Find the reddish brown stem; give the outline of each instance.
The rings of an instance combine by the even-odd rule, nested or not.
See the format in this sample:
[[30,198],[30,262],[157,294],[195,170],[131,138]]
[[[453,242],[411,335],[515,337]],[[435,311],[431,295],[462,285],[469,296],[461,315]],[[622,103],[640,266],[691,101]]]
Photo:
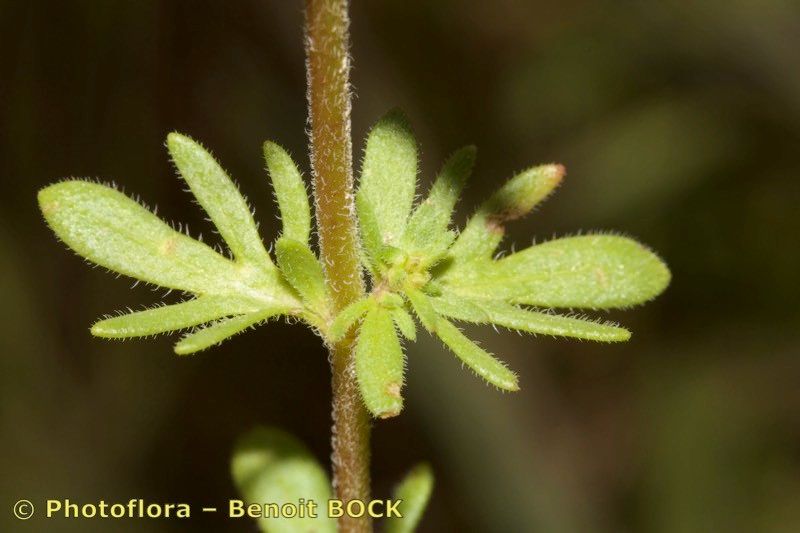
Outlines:
[[[334,308],[338,311],[364,295],[364,285],[358,256],[356,223],[354,215],[353,192],[352,148],[350,126],[351,101],[349,79],[350,77],[348,0],[306,0],[306,45],[311,154],[314,183],[315,211],[322,258]],[[356,499],[366,501],[370,496],[369,457],[370,418],[361,400],[352,361],[353,338],[349,337],[329,347],[332,372],[332,458],[334,485],[337,497],[345,501]],[[372,530],[369,518],[339,518],[339,530],[343,532],[368,532]]]

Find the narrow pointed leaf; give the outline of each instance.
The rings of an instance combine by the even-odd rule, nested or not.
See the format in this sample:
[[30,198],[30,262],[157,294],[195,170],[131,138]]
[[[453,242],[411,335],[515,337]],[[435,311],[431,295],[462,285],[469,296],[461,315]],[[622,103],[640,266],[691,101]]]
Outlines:
[[393,496],[393,500],[401,500],[398,509],[402,516],[389,518],[386,523],[386,533],[413,533],[418,526],[433,491],[434,479],[430,466],[426,464],[421,464],[412,469],[395,489]]
[[276,243],[276,255],[280,269],[288,281],[298,292],[311,310],[323,316],[327,313],[328,305],[328,296],[322,267],[314,254],[305,244],[282,236]]
[[417,144],[406,119],[400,111],[392,111],[378,121],[368,136],[357,196],[362,200],[358,205],[360,221],[364,224],[362,209],[364,204],[370,207],[376,218],[383,244],[396,244],[402,236],[412,205],[416,187],[417,161]]
[[325,507],[332,496],[330,483],[326,472],[303,444],[293,436],[276,428],[259,427],[245,434],[237,443],[234,450],[231,465],[232,477],[245,505],[256,503],[297,504],[301,500],[318,503],[317,517],[266,517],[257,519],[259,528],[266,533],[296,533],[301,532],[336,533],[336,521],[329,517]]
[[470,219],[449,252],[458,262],[467,262],[491,257],[504,236],[506,222],[525,216],[547,197],[562,181],[566,170],[560,165],[551,164],[531,168],[516,175],[488,199]]
[[611,324],[584,319],[524,309],[501,301],[472,301],[450,296],[431,299],[436,311],[442,315],[458,320],[484,324],[489,323],[516,330],[539,334],[568,337],[603,342],[618,342],[627,341],[631,335],[627,329]]
[[405,305],[405,301],[401,295],[397,293],[393,292],[384,292],[380,297],[380,302],[384,307],[391,308],[400,307]]
[[272,263],[260,237],[249,206],[235,184],[210,153],[198,143],[186,136],[176,133],[169,133],[167,141],[167,146],[175,164],[197,200],[209,216],[235,257],[240,260],[246,260],[266,268]]
[[408,288],[405,293],[409,300],[415,313],[418,317],[424,328],[430,332],[435,332],[439,321],[439,318],[430,301],[429,297],[417,289],[412,289]]
[[410,248],[410,253],[419,257],[419,263],[421,267],[427,269],[443,260],[447,256],[448,250],[458,236],[453,230],[443,230],[445,231],[430,235],[430,237],[426,242],[424,247]]
[[355,368],[361,394],[367,409],[377,418],[389,418],[399,414],[403,406],[402,390],[404,369],[404,356],[391,316],[386,309],[376,307],[367,313],[360,327],[355,352]]
[[38,197],[41,210],[50,227],[72,250],[94,263],[127,276],[164,287],[196,293],[225,293],[230,291],[231,281],[238,277],[236,265],[206,245],[174,230],[147,209],[117,190],[92,182],[74,180],[54,184],[40,191]]
[[381,230],[373,208],[363,196],[357,196],[356,199],[359,221],[359,226],[364,264],[374,273],[377,271],[380,258],[383,252],[383,239],[381,235]]
[[202,296],[198,298],[176,304],[164,306],[126,314],[98,321],[91,327],[91,333],[96,336],[107,338],[125,338],[145,336],[178,330],[198,325],[232,315],[256,312],[259,308],[255,302],[235,297],[219,296]]
[[517,376],[501,362],[489,353],[481,348],[468,338],[455,326],[444,318],[440,318],[437,325],[436,334],[459,358],[477,374],[490,383],[501,389],[515,391],[519,389]]
[[354,325],[357,322],[362,318],[367,311],[375,306],[375,301],[370,298],[363,298],[345,307],[335,318],[330,328],[328,335],[331,342],[337,342],[343,338]]
[[407,339],[411,341],[416,341],[416,326],[412,317],[403,307],[395,307],[390,309],[391,316],[400,333]]
[[283,229],[282,236],[292,239],[301,243],[308,244],[311,225],[311,214],[308,196],[301,174],[291,157],[283,148],[273,142],[266,142],[263,146],[264,155],[279,207]]
[[599,309],[627,307],[648,301],[662,292],[670,282],[670,273],[665,264],[649,249],[629,238],[610,235],[589,235],[559,239],[531,247],[488,265],[472,278],[449,279],[448,283],[462,296],[490,297],[516,303],[547,307],[566,307]]
[[474,146],[467,146],[457,151],[447,160],[433,185],[427,198],[415,210],[410,219],[403,238],[403,248],[411,252],[417,251],[437,254],[441,248],[445,248],[450,245],[454,237],[447,229],[450,222],[455,204],[474,165],[476,150]]
[[285,313],[285,309],[275,309],[236,316],[220,320],[208,326],[186,335],[173,347],[176,354],[185,355],[197,352],[218,344],[231,337],[265,320],[270,317]]

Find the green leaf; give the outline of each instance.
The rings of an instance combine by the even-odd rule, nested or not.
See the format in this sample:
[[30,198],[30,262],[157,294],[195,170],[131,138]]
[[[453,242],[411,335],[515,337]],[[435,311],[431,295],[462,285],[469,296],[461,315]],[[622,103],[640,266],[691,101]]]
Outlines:
[[361,394],[367,408],[375,417],[386,418],[397,416],[403,408],[403,399],[401,393],[404,377],[404,355],[391,317],[388,310],[376,306],[367,313],[360,327],[355,352],[355,368]]
[[412,253],[417,252],[430,254],[435,256],[445,251],[455,238],[454,234],[447,229],[452,217],[454,207],[475,163],[476,150],[474,146],[467,146],[457,151],[447,160],[433,185],[427,198],[415,210],[410,219],[403,238],[403,248]]
[[416,341],[416,326],[412,317],[403,307],[394,307],[389,309],[394,322],[401,334],[407,339],[411,341]]
[[290,434],[275,428],[258,427],[252,430],[239,439],[234,449],[231,466],[232,477],[243,499],[244,505],[259,503],[293,504],[297,505],[300,500],[317,503],[316,517],[265,517],[257,519],[260,529],[267,533],[298,533],[302,532],[333,533],[337,531],[335,520],[329,517],[326,511],[327,501],[332,498],[331,486],[325,471],[302,443]]
[[629,331],[615,325],[584,319],[524,309],[501,301],[487,301],[465,300],[448,294],[432,300],[435,310],[442,315],[458,320],[476,323],[489,323],[508,328],[532,333],[576,338],[602,342],[618,342],[627,341],[631,335]]
[[232,281],[240,277],[236,264],[217,253],[208,246],[174,230],[145,208],[115,189],[92,182],[73,180],[55,184],[42,189],[38,196],[40,208],[47,222],[60,239],[80,255],[94,263],[124,275],[164,287],[192,292],[197,294],[208,293],[218,294],[231,292]]
[[447,320],[440,317],[437,324],[436,335],[469,367],[488,382],[501,389],[515,391],[519,389],[517,376],[502,363],[489,353],[478,346],[464,335],[459,329]]
[[362,318],[365,313],[376,305],[375,299],[367,297],[356,301],[344,308],[336,317],[332,323],[328,333],[329,340],[332,342],[337,342],[343,338],[353,326],[358,321]]
[[386,521],[386,533],[414,533],[421,519],[430,498],[433,489],[434,479],[430,466],[426,464],[421,464],[412,469],[395,489],[393,496],[393,500],[401,500],[398,509],[402,517],[392,517]]
[[403,297],[399,294],[394,292],[382,292],[378,298],[380,303],[385,307],[391,309],[396,307],[400,307],[405,305],[405,301]]
[[411,253],[420,256],[419,264],[421,268],[428,269],[443,260],[446,256],[449,248],[457,238],[456,232],[451,230],[444,231],[430,236],[425,248],[420,248],[412,249]]
[[384,246],[377,218],[370,203],[362,196],[356,195],[356,203],[359,219],[359,226],[363,257],[362,261],[374,275],[379,268],[380,259],[383,253]]
[[406,288],[404,293],[408,299],[424,328],[430,332],[435,332],[438,326],[439,318],[427,295],[416,289],[410,288]]
[[191,354],[211,347],[273,316],[289,313],[286,309],[277,308],[270,310],[262,310],[258,312],[222,319],[185,336],[174,346],[175,353],[181,355]]
[[106,338],[125,338],[146,336],[178,330],[198,325],[232,315],[257,312],[259,308],[257,303],[246,299],[223,296],[201,296],[201,297],[176,304],[157,307],[141,311],[129,313],[96,322],[90,330],[93,335]]
[[197,200],[210,217],[236,259],[248,261],[267,269],[272,263],[260,237],[249,206],[235,184],[210,153],[199,144],[188,137],[177,133],[169,133],[167,140],[167,146],[175,164]]
[[516,175],[486,201],[471,218],[450,250],[450,254],[459,262],[469,262],[478,259],[490,259],[503,237],[505,232],[504,224],[508,221],[523,217],[547,197],[561,182],[565,173],[564,166],[551,164],[531,168]]
[[662,292],[670,282],[670,273],[665,264],[649,249],[629,238],[610,235],[588,235],[560,239],[533,246],[490,264],[473,275],[448,279],[448,284],[462,296],[499,299],[515,303],[547,307],[566,307],[599,309],[627,307],[650,300]]
[[313,252],[303,243],[282,236],[276,243],[276,255],[280,269],[288,281],[301,296],[311,310],[322,316],[327,315],[328,305],[328,295],[322,267]]
[[308,244],[311,225],[311,213],[307,191],[301,174],[288,152],[278,145],[272,142],[264,142],[263,150],[268,170],[270,175],[280,211],[283,228],[282,236],[292,239],[301,243]]
[[[383,244],[396,244],[402,236],[412,207],[416,186],[417,162],[417,148],[416,141],[403,114],[396,110],[381,118],[371,131],[368,137],[357,196],[360,200],[357,205],[359,219],[362,227],[376,222]],[[366,205],[372,210],[372,214],[362,211]],[[369,220],[370,216],[376,220]]]

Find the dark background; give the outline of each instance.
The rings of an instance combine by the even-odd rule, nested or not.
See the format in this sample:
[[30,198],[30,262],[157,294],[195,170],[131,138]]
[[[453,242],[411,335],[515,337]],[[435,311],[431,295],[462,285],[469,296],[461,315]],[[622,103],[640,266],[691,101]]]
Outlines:
[[[642,308],[610,315],[634,330],[632,342],[612,346],[502,334],[480,328],[473,333],[521,374],[522,393],[501,395],[478,380],[430,340],[409,348],[408,406],[401,417],[374,426],[374,494],[382,497],[413,463],[426,458],[436,470],[437,486],[422,531],[649,532],[800,532],[800,339],[798,306],[800,263],[800,6],[793,0],[725,0],[640,2],[611,0],[393,1],[353,2],[354,140],[357,155],[369,125],[391,106],[406,109],[421,141],[424,184],[451,150],[468,142],[479,145],[479,167],[458,215],[461,224],[479,200],[517,170],[538,162],[562,161],[570,171],[566,183],[537,214],[512,227],[516,243],[589,229],[613,229],[635,236],[658,250],[672,268],[674,283],[660,299]],[[70,498],[77,501],[145,499],[211,505],[236,496],[228,474],[229,453],[235,437],[257,423],[277,424],[300,436],[327,465],[330,391],[326,355],[316,337],[301,327],[274,323],[191,358],[172,355],[170,338],[117,343],[91,338],[87,328],[100,314],[157,301],[162,296],[89,266],[54,240],[34,202],[37,189],[62,177],[97,177],[114,181],[159,209],[159,214],[208,235],[210,228],[173,173],[162,142],[171,129],[188,133],[211,147],[256,207],[265,239],[272,240],[279,229],[259,146],[267,138],[287,146],[307,170],[301,1],[0,1],[0,293],[3,299],[0,338],[0,531],[255,531],[254,523],[199,515],[188,522],[13,521],[10,509],[16,499]]]

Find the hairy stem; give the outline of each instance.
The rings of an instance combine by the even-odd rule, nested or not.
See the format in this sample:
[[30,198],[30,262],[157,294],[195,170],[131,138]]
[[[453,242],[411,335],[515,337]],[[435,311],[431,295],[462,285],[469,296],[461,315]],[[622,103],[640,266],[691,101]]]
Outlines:
[[[310,122],[311,159],[314,178],[315,211],[322,258],[334,306],[337,312],[364,294],[364,284],[359,263],[353,192],[352,148],[350,126],[351,104],[349,78],[348,0],[306,0],[306,42],[308,95]],[[352,359],[353,338],[350,336],[330,346],[333,401],[332,457],[334,485],[337,497],[345,501],[356,499],[368,501],[370,492],[369,463],[370,418],[360,397]],[[339,519],[339,529],[343,532],[370,532],[372,527],[369,518],[356,519],[344,517]]]

